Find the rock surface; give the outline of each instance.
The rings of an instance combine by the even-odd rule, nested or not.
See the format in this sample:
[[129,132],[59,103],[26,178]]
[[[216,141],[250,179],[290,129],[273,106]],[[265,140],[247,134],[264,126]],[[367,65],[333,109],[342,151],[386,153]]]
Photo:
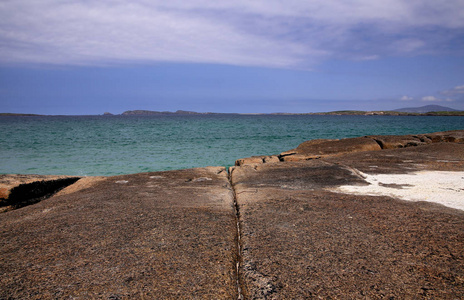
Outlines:
[[381,196],[351,195],[335,193],[330,189],[343,185],[366,185],[360,171],[367,173],[403,173],[420,170],[445,170],[464,171],[464,144],[440,143],[392,150],[358,152],[340,156],[331,156],[319,159],[235,167],[232,172],[232,180],[240,209],[243,277],[245,297],[251,299],[333,298],[354,299],[418,299],[455,299],[464,297],[464,211],[424,202],[408,202]]
[[[48,299],[63,298],[86,299],[92,298],[109,299],[157,298],[162,299],[298,299],[309,298],[332,299],[464,299],[464,211],[425,201],[413,202],[381,195],[349,194],[338,191],[341,186],[365,187],[371,184],[366,176],[382,174],[397,175],[447,171],[452,176],[464,176],[464,130],[438,133],[402,136],[372,136],[348,139],[308,141],[294,149],[275,156],[258,156],[238,160],[228,176],[225,168],[218,167],[95,178],[83,178],[49,198],[38,203],[0,214],[0,299]],[[387,189],[408,189],[407,181],[381,186]],[[464,189],[454,188],[455,195],[462,196]],[[9,191],[15,186],[10,180]]]
[[233,200],[225,168],[210,168],[109,177],[76,192],[58,195],[30,206],[0,214],[0,299],[61,299],[65,298],[82,299],[167,299],[191,298],[228,299],[237,298],[235,267],[236,253],[236,224]]
[[14,174],[12,175],[0,175],[0,212],[3,212],[35,203],[55,193],[63,188],[76,182],[80,177],[62,176],[34,175],[22,175]]

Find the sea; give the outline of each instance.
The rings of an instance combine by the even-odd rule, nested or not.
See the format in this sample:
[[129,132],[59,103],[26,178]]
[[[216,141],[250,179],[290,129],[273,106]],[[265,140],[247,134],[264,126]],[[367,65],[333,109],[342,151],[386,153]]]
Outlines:
[[0,174],[31,174],[52,175],[103,176],[213,166],[233,166],[236,159],[258,155],[273,155],[295,148],[304,141],[315,139],[337,139],[370,135],[395,135],[427,133],[459,129],[464,129],[464,117],[416,116],[347,116],[319,115],[260,115],[207,114],[203,115],[109,116],[0,116]]

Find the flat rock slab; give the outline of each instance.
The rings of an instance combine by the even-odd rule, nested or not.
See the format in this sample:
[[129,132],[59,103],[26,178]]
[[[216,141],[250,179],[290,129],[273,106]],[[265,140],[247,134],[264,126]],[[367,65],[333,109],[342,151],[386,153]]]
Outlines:
[[240,213],[242,258],[241,267],[241,278],[245,299],[301,299],[306,298],[341,299],[462,299],[464,295],[464,211],[426,202],[410,202],[383,196],[354,195],[333,192],[338,186],[368,186],[363,174],[401,174],[420,171],[464,171],[464,144],[439,143],[401,149],[376,151],[365,151],[320,159],[273,163],[235,167],[231,173]]
[[236,256],[236,223],[232,192],[229,185],[225,168],[209,168],[140,174],[111,177],[84,184],[80,190],[69,190],[36,204],[0,214],[0,299],[53,299],[58,298],[87,299],[161,299],[171,298],[224,299],[237,298],[235,266]]

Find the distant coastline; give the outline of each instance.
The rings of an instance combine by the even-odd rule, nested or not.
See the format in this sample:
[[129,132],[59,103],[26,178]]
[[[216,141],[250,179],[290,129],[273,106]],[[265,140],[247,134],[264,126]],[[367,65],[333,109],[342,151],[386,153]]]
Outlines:
[[18,113],[0,113],[0,116],[44,116],[39,114],[34,114]]
[[351,111],[337,111],[321,113],[310,113],[307,115],[362,115],[371,116],[375,115],[394,116],[464,116],[464,111],[435,111],[423,113],[406,112],[390,111]]
[[[119,114],[114,114],[107,112],[103,113],[103,116],[158,116],[181,115],[342,115],[347,116],[351,115],[356,116],[363,116],[361,115],[370,116],[464,116],[464,111],[461,111],[446,107],[435,105],[428,105],[428,106],[408,108],[399,109],[388,111],[372,111],[350,110],[344,110],[327,112],[307,113],[287,113],[283,112],[273,113],[226,113],[204,112],[199,112],[180,110],[174,112],[166,111],[136,110],[129,110]],[[0,116],[46,116],[48,115],[20,113],[0,113]]]
[[[322,112],[316,113],[215,113],[211,112],[205,113],[200,113],[192,112],[188,113],[166,112],[156,112],[150,113],[146,112],[142,113],[131,112],[131,113],[114,114],[92,115],[85,115],[88,116],[158,116],[181,115],[317,115],[352,116],[427,116],[464,116],[464,111],[441,111],[422,113],[414,113],[390,111],[356,111],[347,110],[343,111]],[[34,117],[39,116],[79,116],[77,115],[45,115],[37,114],[15,113],[0,113],[0,116]]]

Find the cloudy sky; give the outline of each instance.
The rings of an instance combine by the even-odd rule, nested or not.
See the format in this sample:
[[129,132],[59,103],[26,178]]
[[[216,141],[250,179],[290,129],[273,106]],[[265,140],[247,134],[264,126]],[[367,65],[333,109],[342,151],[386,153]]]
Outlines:
[[147,0],[102,0],[98,1],[80,0],[2,0],[0,4],[0,112],[20,112],[46,114],[100,114],[106,111],[117,113],[132,109],[165,110],[190,110],[202,112],[313,112],[346,109],[381,110],[436,104],[464,110],[464,0],[326,0],[322,1],[302,0],[167,1]]

